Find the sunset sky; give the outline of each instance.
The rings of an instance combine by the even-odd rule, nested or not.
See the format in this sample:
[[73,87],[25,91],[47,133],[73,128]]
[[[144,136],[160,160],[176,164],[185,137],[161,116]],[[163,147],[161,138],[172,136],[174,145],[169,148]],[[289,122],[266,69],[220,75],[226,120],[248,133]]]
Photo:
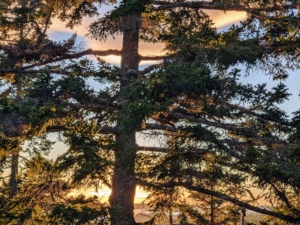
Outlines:
[[[74,30],[67,29],[61,21],[55,20],[48,32],[51,39],[59,41],[67,39],[76,32],[78,37],[78,42],[84,43],[86,49],[89,48],[96,50],[117,49],[121,50],[122,37],[118,35],[115,39],[111,38],[105,42],[101,42],[87,38],[86,35],[88,26],[93,19],[85,19],[80,27],[74,27]],[[206,11],[213,19],[216,27],[221,31],[233,23],[237,23],[246,17],[245,13],[236,12],[210,11]],[[293,94],[288,102],[284,103],[282,106],[289,114],[299,108],[299,84],[300,78],[297,71],[295,72],[291,72],[290,76],[285,82],[289,88],[289,92]],[[279,81],[272,81],[271,77],[265,75],[261,72],[253,71],[249,77],[241,77],[242,82],[247,82],[255,84],[258,83],[267,83],[269,88],[279,83]],[[154,44],[156,45],[141,43],[139,49],[141,55],[164,55],[163,49],[165,47],[161,44]],[[55,158],[58,154],[62,154],[66,148],[62,142],[58,142],[54,145],[54,149],[50,157]],[[112,56],[103,57],[107,62],[119,65],[120,61],[120,57]],[[96,194],[103,197],[106,200],[110,193],[109,189],[105,188],[97,193],[91,191],[91,194]],[[148,195],[138,188],[136,201],[139,202]],[[147,145],[146,141],[142,139],[139,139],[139,145]],[[141,66],[145,66],[152,63],[158,63],[146,61],[141,63]],[[105,6],[101,13],[103,15],[105,11],[110,9],[112,7]],[[49,135],[54,139],[56,137],[54,133]]]

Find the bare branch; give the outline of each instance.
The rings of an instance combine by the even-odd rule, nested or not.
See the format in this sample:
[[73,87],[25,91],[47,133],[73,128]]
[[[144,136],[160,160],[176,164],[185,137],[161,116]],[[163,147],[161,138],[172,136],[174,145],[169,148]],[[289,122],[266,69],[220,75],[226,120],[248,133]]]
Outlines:
[[177,128],[170,126],[163,125],[151,123],[147,123],[146,125],[146,129],[141,129],[138,131],[149,130],[161,130],[175,132],[177,131]]
[[[1,70],[0,71],[0,77],[5,75],[8,74],[14,73],[25,74],[32,74],[41,73],[43,70],[23,70],[22,68],[20,69]],[[161,63],[157,64],[151,65],[143,70],[137,71],[129,71],[137,75],[143,75],[148,73],[156,69],[157,69],[161,68],[163,64]],[[67,71],[63,69],[61,70],[45,70],[46,71],[50,73],[62,75],[68,75],[74,72]],[[90,72],[85,72],[87,73],[86,74],[91,76],[94,73]],[[84,71],[82,74],[83,76],[85,73]]]
[[141,61],[157,61],[166,59],[170,57],[171,56],[166,55],[156,56],[141,56],[140,54],[139,59]]
[[105,110],[109,108],[109,106],[108,105],[104,105],[92,103],[80,104],[82,103],[69,103],[70,105],[71,106],[78,109],[82,109],[82,108],[90,110],[90,109],[95,110]]
[[[0,76],[4,76],[4,75],[12,73],[27,74],[33,74],[40,73],[44,70],[27,70],[17,69],[14,69],[10,70],[0,70]],[[52,73],[63,75],[68,75],[72,73],[72,72],[61,70],[46,70],[47,72]]]
[[161,68],[163,64],[161,63],[157,64],[151,65],[143,70],[137,72],[139,73],[136,74],[140,75],[143,75],[148,73],[156,69],[157,69]]
[[[107,125],[100,127],[101,129],[100,133],[104,134],[108,134],[112,133],[114,134],[118,133],[118,128],[114,127],[106,126]],[[65,126],[50,126],[46,127],[46,133],[57,132],[66,131],[67,129],[67,127]]]
[[[0,70],[0,74],[15,73],[19,73],[28,74],[40,72],[37,70],[27,70],[32,68],[49,64],[62,61],[65,60],[77,59],[87,55],[102,56],[107,56],[111,55],[120,56],[122,52],[119,50],[115,50],[111,49],[102,51],[103,50],[98,50],[88,49],[86,50],[78,53],[70,54],[66,54],[60,57],[55,58],[51,58],[51,59],[38,62],[37,63],[22,67],[18,69],[4,70]],[[165,55],[163,56],[141,56],[140,54],[139,59],[140,61],[145,60],[143,61],[162,60],[167,58],[170,57]],[[71,72],[60,70],[52,70],[48,72],[55,73],[65,75],[69,74]],[[155,66],[153,65],[146,70],[146,69],[137,73],[141,74],[144,74],[153,70]],[[161,64],[156,64],[159,65]]]
[[130,70],[129,72],[132,74],[139,75],[143,75],[148,73],[156,69],[158,69],[162,67],[163,63],[158,63],[160,64],[154,64],[149,66],[143,70]]
[[284,191],[281,191],[277,188],[275,184],[271,183],[270,182],[271,187],[272,187],[279,198],[285,203],[287,207],[291,209],[292,208],[293,208],[290,203]]
[[108,56],[110,55],[121,56],[121,51],[119,50],[115,50],[111,49],[107,50],[98,50],[88,49],[86,50],[78,53],[70,54],[66,54],[62,56],[57,58],[53,58],[27,66],[22,67],[20,68],[21,70],[30,69],[39,66],[45,65],[51,63],[62,61],[64,60],[77,59],[87,55],[102,56]]
[[140,151],[156,152],[166,153],[168,150],[167,148],[157,147],[141,146],[137,146],[137,150]]
[[66,127],[64,126],[48,126],[47,128],[46,126],[46,131],[47,133],[58,132],[65,131],[66,129]]

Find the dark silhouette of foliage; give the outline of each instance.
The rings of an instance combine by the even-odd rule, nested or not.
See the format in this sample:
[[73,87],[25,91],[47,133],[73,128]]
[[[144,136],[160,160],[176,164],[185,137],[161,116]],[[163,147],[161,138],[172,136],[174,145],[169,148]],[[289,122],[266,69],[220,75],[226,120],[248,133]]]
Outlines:
[[[105,0],[74,1],[66,0],[25,0],[11,1],[5,0],[0,2],[0,68],[1,82],[0,105],[0,170],[11,169],[1,178],[0,211],[0,224],[95,224],[132,225],[137,224],[133,215],[135,190],[138,185],[152,193],[147,200],[150,206],[158,212],[180,212],[181,223],[205,223],[209,220],[206,214],[186,199],[185,194],[203,200],[210,199],[210,224],[217,224],[216,206],[224,205],[223,224],[231,224],[244,214],[237,211],[247,209],[268,215],[286,222],[300,223],[300,208],[296,201],[299,191],[299,111],[295,112],[292,119],[278,106],[289,98],[288,88],[284,83],[289,71],[299,69],[299,15],[297,11],[298,2],[292,1],[245,0],[235,1],[205,1]],[[90,38],[103,41],[112,36],[123,35],[122,50],[104,50],[86,49],[76,43],[76,34],[61,43],[50,39],[47,32],[55,17],[65,22],[67,27],[73,28],[81,23],[84,17],[94,17],[87,31]],[[217,30],[205,10],[240,11],[247,13],[246,19],[224,31]],[[263,84],[251,85],[240,82],[240,75],[248,75],[252,69],[261,70],[281,82],[270,90]],[[97,197],[71,196],[72,190],[100,189],[102,185],[110,188],[109,206],[102,204]],[[166,55],[158,56],[140,56],[138,49],[140,41],[165,44]],[[46,135],[55,131],[68,148],[53,161],[47,158],[53,144]],[[100,57],[110,55],[121,56],[120,67],[109,65]],[[150,146],[138,146],[136,138],[141,135],[160,145]],[[99,8],[105,4],[115,4],[114,8],[104,15],[99,15]],[[260,208],[255,204],[262,198],[270,202],[271,209]],[[159,62],[144,68],[138,67],[142,60],[156,60]],[[100,84],[98,89],[89,86],[87,79],[93,79]],[[252,189],[266,190],[262,196],[253,196]],[[159,213],[147,222],[154,225]],[[87,55],[97,56],[97,60],[88,60]],[[240,66],[244,66],[246,74],[239,70]],[[232,216],[231,220],[226,217],[226,213]]]

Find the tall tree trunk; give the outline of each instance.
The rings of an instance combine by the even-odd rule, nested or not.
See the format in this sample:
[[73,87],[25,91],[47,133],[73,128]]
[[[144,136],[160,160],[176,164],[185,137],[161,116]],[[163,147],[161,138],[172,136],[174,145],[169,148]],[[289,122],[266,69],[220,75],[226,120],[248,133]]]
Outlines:
[[[112,208],[111,218],[112,220],[112,225],[136,225],[133,214],[134,206],[134,198],[135,194],[136,184],[134,173],[135,158],[136,152],[134,148],[132,148],[135,142],[135,134],[125,135],[118,135],[117,140],[117,146],[115,150],[115,165],[113,177],[112,182],[112,190],[110,198],[110,204]],[[125,143],[126,145],[121,146]]]
[[120,97],[119,101],[122,102],[120,117],[118,120],[117,125],[120,129],[120,133],[116,135],[115,158],[114,173],[112,179],[112,190],[109,201],[112,208],[111,221],[112,219],[112,225],[135,225],[136,223],[133,216],[134,204],[134,200],[136,185],[134,170],[135,166],[136,151],[135,126],[136,122],[134,116],[127,112],[126,108],[129,104],[128,100],[123,94],[123,90],[130,84],[131,80],[132,70],[137,70],[139,63],[138,46],[139,24],[140,16],[128,16],[123,19],[123,45],[122,49],[121,72]]

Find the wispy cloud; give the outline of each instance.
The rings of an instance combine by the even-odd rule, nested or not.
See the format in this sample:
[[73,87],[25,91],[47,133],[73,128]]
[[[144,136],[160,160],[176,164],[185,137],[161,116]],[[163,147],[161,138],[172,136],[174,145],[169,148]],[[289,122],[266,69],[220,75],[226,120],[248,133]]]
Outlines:
[[216,27],[220,29],[225,26],[231,25],[231,24],[240,22],[241,21],[246,19],[246,13],[244,12],[238,12],[230,11],[226,12],[217,10],[207,10],[206,13],[212,18],[214,23]]
[[[54,19],[53,23],[48,31],[48,35],[53,39],[58,40],[63,40],[69,38],[72,34],[76,33],[78,38],[79,42],[84,44],[85,48],[90,48],[99,50],[116,49],[122,49],[122,36],[117,36],[114,38],[110,38],[104,42],[87,37],[89,24],[93,21],[93,18],[87,18],[83,20],[81,25],[76,27],[72,30],[65,27],[65,23],[62,22],[58,19]],[[214,22],[216,27],[221,29],[221,28],[240,21],[246,18],[246,14],[239,12],[233,12],[215,11],[206,11],[208,15],[210,15]],[[139,51],[141,55],[161,55],[165,53],[163,53],[164,45],[162,44],[140,43]],[[118,65],[120,62],[120,57],[114,56],[104,57],[107,62]],[[141,65],[151,64],[156,62],[151,62],[142,62]],[[104,12],[100,12],[103,16]]]

